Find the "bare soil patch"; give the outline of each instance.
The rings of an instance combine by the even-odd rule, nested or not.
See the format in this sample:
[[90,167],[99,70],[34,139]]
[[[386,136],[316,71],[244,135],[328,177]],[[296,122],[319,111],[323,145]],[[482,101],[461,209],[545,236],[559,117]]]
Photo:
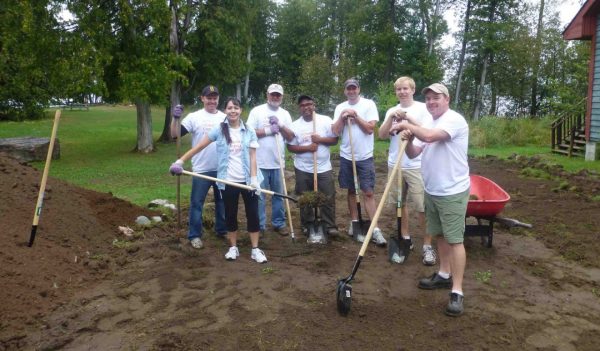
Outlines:
[[[243,239],[239,261],[227,262],[222,258],[228,246],[208,231],[204,250],[193,250],[185,239],[185,229],[178,230],[173,222],[144,230],[136,238],[127,240],[116,228],[120,225],[131,225],[138,215],[152,213],[106,194],[85,190],[51,178],[34,248],[26,248],[41,172],[0,155],[0,214],[0,350],[26,349],[105,350],[137,349],[158,350],[489,350],[596,350],[600,325],[600,202],[593,200],[600,188],[596,175],[582,174],[551,180],[520,177],[524,162],[504,162],[492,158],[469,160],[473,172],[494,180],[513,197],[502,214],[534,225],[533,229],[513,228],[509,230],[496,225],[493,248],[482,246],[479,237],[466,238],[468,261],[465,283],[465,315],[453,319],[443,314],[449,291],[420,291],[416,286],[417,280],[435,270],[420,264],[421,238],[417,238],[416,250],[404,265],[389,264],[386,250],[371,245],[356,277],[352,310],[347,318],[336,314],[335,291],[337,279],[349,274],[360,247],[344,234],[349,221],[343,190],[337,193],[337,218],[342,234],[324,247],[307,246],[305,237],[298,233],[298,210],[293,209],[297,241],[268,232],[262,245],[270,261],[262,266],[250,260],[249,242]],[[386,235],[395,230],[395,209],[387,208],[379,222]],[[379,176],[377,193],[380,198],[385,179]],[[384,163],[377,166],[380,175],[386,174]],[[568,177],[569,186],[560,185]]]

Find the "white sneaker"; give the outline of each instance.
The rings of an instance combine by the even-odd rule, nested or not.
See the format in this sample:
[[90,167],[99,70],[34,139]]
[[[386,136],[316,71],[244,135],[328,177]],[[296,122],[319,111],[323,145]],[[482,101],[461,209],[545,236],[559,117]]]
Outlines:
[[383,236],[383,234],[379,228],[375,228],[373,231],[372,239],[371,239],[376,245],[381,246],[385,246],[387,243],[386,239]]
[[200,238],[195,238],[190,241],[191,246],[196,249],[200,249],[203,248],[203,243]]
[[263,263],[267,262],[267,259],[263,251],[258,248],[254,248],[253,250],[252,248],[251,258],[258,263]]
[[423,254],[423,259],[422,261],[424,265],[428,266],[432,266],[436,264],[436,254],[433,248],[432,247],[428,247],[424,249]]
[[237,247],[238,246],[231,246],[228,251],[225,255],[225,259],[228,260],[236,260],[239,255],[239,251]]

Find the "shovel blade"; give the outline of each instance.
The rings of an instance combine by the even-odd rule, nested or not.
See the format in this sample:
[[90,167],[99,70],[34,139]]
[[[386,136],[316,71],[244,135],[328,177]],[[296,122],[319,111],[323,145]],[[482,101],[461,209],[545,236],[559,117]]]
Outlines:
[[343,316],[347,316],[350,311],[351,307],[352,297],[352,287],[349,280],[346,278],[338,281],[336,293],[337,307],[338,313]]
[[326,232],[323,227],[323,225],[319,222],[321,221],[318,221],[309,226],[309,236],[307,240],[307,243],[312,244],[325,244],[327,243]]
[[388,241],[388,258],[391,263],[400,264],[404,262],[405,257],[402,257],[400,253],[400,243],[397,237],[390,237]]

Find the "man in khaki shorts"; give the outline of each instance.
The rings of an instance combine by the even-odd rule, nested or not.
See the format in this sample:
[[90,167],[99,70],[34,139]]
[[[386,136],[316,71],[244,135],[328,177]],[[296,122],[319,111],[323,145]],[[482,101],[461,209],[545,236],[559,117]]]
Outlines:
[[465,227],[465,217],[470,187],[469,168],[467,158],[469,127],[463,116],[449,108],[450,97],[447,88],[442,84],[434,83],[421,91],[425,96],[427,108],[433,118],[430,124],[420,126],[413,122],[409,115],[404,114],[403,119],[399,126],[402,138],[409,140],[406,150],[407,155],[412,158],[422,154],[422,171],[425,189],[425,209],[428,234],[439,236],[437,241],[440,260],[439,271],[419,281],[418,288],[426,289],[452,288],[449,302],[444,312],[450,316],[458,316],[462,314],[464,297],[462,286],[466,260],[466,252],[463,244]]
[[[404,114],[408,114],[412,121],[420,125],[428,124],[432,119],[424,103],[413,100],[416,87],[414,80],[409,77],[399,77],[394,84],[395,93],[400,103],[387,111],[385,119],[379,130],[379,138],[384,139],[390,139],[388,162],[388,178],[395,164],[399,150],[399,133],[398,126]],[[421,174],[421,155],[411,159],[405,154],[401,158],[402,176],[402,189],[395,189],[389,192],[388,203],[397,203],[397,191],[401,191],[403,204],[409,203],[413,210],[417,212],[422,229],[425,229],[424,191],[423,180]],[[403,242],[401,242],[398,262],[402,263],[406,261],[410,252],[413,248],[413,242],[410,235],[408,206],[402,206],[402,212],[401,233]],[[436,255],[432,245],[432,236],[424,232],[422,261],[424,265],[433,266],[436,262]]]

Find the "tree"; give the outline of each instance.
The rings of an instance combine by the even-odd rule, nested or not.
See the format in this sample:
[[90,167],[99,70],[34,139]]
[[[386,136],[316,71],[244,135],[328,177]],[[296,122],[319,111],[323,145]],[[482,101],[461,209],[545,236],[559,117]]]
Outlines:
[[72,0],[69,4],[69,9],[77,18],[77,29],[88,36],[95,49],[108,57],[103,74],[103,79],[107,87],[107,101],[131,100],[135,105],[137,114],[137,142],[134,150],[144,153],[152,152],[155,148],[152,133],[152,122],[150,110],[150,103],[165,103],[172,81],[178,77],[178,73],[173,69],[177,58],[169,49],[169,28],[171,21],[170,12],[166,2],[159,0],[146,0],[94,1]]

